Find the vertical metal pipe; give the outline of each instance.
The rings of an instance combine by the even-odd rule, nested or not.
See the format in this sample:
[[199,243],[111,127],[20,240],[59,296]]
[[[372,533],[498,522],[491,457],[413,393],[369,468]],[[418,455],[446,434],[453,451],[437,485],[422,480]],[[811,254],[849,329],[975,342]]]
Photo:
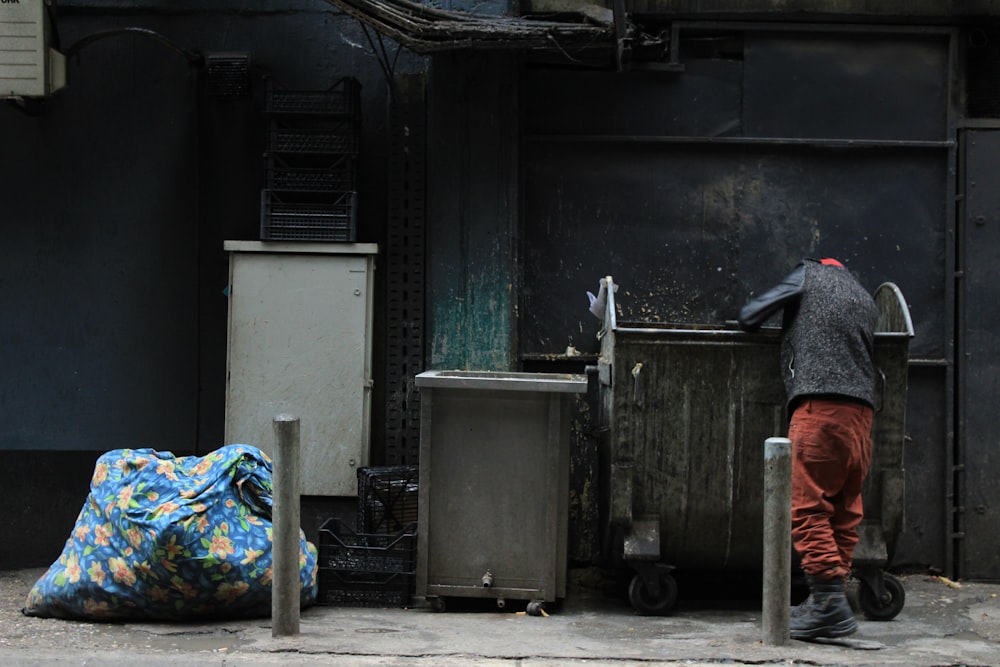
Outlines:
[[272,637],[294,636],[299,633],[300,610],[299,555],[300,507],[300,422],[298,417],[288,414],[279,414],[272,419],[275,441],[274,457],[272,529],[273,576],[272,581]]
[[788,438],[773,437],[766,440],[764,446],[763,568],[762,640],[764,644],[778,646],[787,644],[789,640],[791,549],[791,442]]

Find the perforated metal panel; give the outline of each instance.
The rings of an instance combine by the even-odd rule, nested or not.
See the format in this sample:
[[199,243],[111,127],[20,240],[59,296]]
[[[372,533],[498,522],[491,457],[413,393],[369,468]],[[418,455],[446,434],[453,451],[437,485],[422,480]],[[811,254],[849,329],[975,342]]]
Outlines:
[[425,141],[425,105],[424,76],[419,75],[398,75],[394,81],[390,106],[389,188],[388,200],[387,271],[386,440],[385,460],[388,465],[407,465],[417,463],[419,451],[419,395],[413,384],[413,377],[423,370],[424,325]]

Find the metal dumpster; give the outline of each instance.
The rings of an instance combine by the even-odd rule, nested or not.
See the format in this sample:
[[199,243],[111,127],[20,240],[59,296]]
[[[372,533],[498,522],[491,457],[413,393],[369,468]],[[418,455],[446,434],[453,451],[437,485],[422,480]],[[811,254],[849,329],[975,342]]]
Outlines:
[[[596,373],[599,386],[598,424],[605,461],[606,506],[605,538],[611,558],[619,557],[636,572],[628,591],[633,608],[643,613],[663,613],[675,604],[678,590],[672,572],[675,568],[703,571],[759,572],[762,568],[763,496],[763,444],[766,438],[787,433],[786,395],[779,371],[781,329],[767,328],[751,334],[730,326],[617,322],[614,280],[605,278],[607,306],[601,331],[601,351]],[[874,294],[880,314],[874,344],[879,380],[873,435],[874,456],[864,492],[866,513],[855,558],[855,574],[860,582],[859,603],[869,618],[890,619],[900,611],[905,596],[899,581],[880,570],[890,559],[903,524],[903,451],[908,347],[913,331],[907,307],[896,285],[885,283]]]
[[482,371],[429,371],[417,375],[415,381],[421,392],[421,405],[416,592],[442,611],[448,597],[490,598],[503,608],[509,600],[526,600],[529,614],[541,614],[545,603],[565,597],[569,486],[570,411],[573,395],[587,392],[587,381],[584,375],[545,373],[506,373]]

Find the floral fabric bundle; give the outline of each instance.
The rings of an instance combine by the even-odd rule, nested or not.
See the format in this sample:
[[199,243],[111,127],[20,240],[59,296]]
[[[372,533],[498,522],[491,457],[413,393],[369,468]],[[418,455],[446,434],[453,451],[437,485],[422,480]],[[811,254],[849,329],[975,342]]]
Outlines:
[[[272,469],[270,459],[256,447],[230,444],[203,457],[179,457],[150,449],[124,449],[107,452],[98,459],[91,484],[91,490],[60,557],[35,584],[22,611],[27,615],[95,620],[142,619],[179,620],[270,615],[271,606],[272,562]],[[300,530],[299,562],[302,607],[314,603],[317,595],[317,551]]]

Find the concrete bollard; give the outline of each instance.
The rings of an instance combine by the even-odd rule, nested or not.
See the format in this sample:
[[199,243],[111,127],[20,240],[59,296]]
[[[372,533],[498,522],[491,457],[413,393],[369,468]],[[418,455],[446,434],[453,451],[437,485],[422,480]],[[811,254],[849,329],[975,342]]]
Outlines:
[[781,646],[789,643],[791,554],[791,442],[787,438],[773,437],[766,440],[764,446],[763,566],[762,640],[765,645]]
[[273,421],[275,444],[273,463],[273,482],[274,488],[272,518],[272,634],[273,638],[298,635],[300,621],[299,534],[301,521],[300,498],[300,422],[298,417],[287,414],[278,414]]

